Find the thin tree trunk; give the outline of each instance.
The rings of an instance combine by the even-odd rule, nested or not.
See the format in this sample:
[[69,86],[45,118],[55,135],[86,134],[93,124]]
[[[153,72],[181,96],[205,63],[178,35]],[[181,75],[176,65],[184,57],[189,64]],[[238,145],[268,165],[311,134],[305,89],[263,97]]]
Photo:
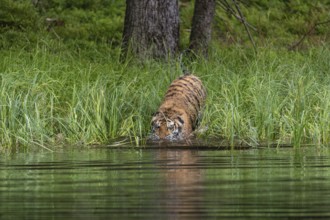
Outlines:
[[212,25],[213,18],[215,13],[215,7],[216,3],[215,0],[196,0],[195,2],[195,6],[192,24],[192,28],[190,38],[190,44],[189,49],[196,53],[201,53],[206,56],[207,56],[208,51],[209,43],[211,39]]
[[179,17],[178,0],[126,0],[126,11],[123,35],[122,49],[122,57],[126,57],[128,52],[131,52],[141,58],[166,58],[174,54],[178,50],[179,40]]

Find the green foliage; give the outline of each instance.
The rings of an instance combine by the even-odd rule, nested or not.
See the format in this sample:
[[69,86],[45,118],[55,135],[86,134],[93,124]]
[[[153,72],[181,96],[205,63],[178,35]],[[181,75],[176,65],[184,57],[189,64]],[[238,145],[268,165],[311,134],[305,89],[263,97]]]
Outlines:
[[33,41],[37,37],[36,32],[38,32],[41,25],[39,16],[32,4],[28,1],[20,1],[4,0],[0,0],[0,49],[5,48],[9,48],[18,43],[21,47],[29,42]]
[[[249,144],[272,143],[289,143],[297,146],[308,143],[327,145],[330,136],[326,135],[330,128],[328,124],[329,98],[325,98],[329,90],[329,75],[324,73],[329,71],[329,64],[323,63],[324,57],[328,56],[329,50],[312,50],[309,54],[289,53],[284,51],[276,52],[268,48],[255,55],[249,55],[248,51],[240,52],[236,50],[222,52],[218,51],[213,57],[221,57],[221,63],[210,61],[203,67],[198,65],[198,71],[207,74],[205,78],[209,92],[208,107],[204,123],[211,125],[207,135],[222,136],[233,144],[238,140],[243,140]],[[322,62],[316,61],[316,56]],[[319,65],[320,69],[315,66]]]
[[78,40],[81,42],[86,42],[90,41],[97,42],[106,42],[111,44],[114,46],[118,46],[121,41],[124,13],[124,2],[104,1],[87,1],[84,0],[80,1],[54,1],[51,5],[46,14],[49,17],[53,17],[58,18],[64,21],[64,26],[60,26],[52,28],[52,31],[60,38],[66,41],[74,40],[74,41]]
[[0,31],[2,34],[1,44],[2,48],[17,47],[19,48],[29,46],[29,43],[35,44],[39,41],[50,37],[56,40],[67,42],[70,45],[78,42],[80,47],[90,47],[91,44],[106,43],[113,47],[120,45],[123,25],[125,1],[108,1],[104,0],[94,1],[87,1],[47,0],[33,1],[34,5],[29,1],[17,1],[1,0],[0,18]]
[[193,15],[194,7],[194,2],[192,1],[186,0],[188,1],[180,1],[181,5],[180,3],[180,40],[182,45],[184,45],[184,47],[188,47],[189,43],[190,32]]
[[3,32],[9,29],[15,29],[21,31],[29,31],[33,30],[38,23],[38,19],[39,19],[38,15],[33,6],[30,2],[26,1],[0,0],[0,24],[2,28],[0,29],[2,33]]
[[[118,62],[119,52],[115,57],[108,51],[89,50],[72,51],[55,42],[47,42],[39,42],[35,50],[4,50],[0,58],[0,143],[1,147],[26,146],[36,145],[43,147],[60,144],[104,144],[123,136],[137,144],[149,134],[151,114],[156,111],[170,82],[181,74],[179,63],[171,63],[164,64],[147,60],[143,65],[133,60],[127,64]],[[329,49],[316,48],[306,53],[280,51],[267,48],[256,54],[252,50],[236,47],[218,48],[215,44],[208,60],[201,59],[189,66],[203,81],[208,91],[208,97],[201,128],[208,127],[207,132],[201,135],[205,138],[216,137],[234,144],[239,140],[252,145],[265,144],[293,144],[297,146],[308,143],[326,146],[330,140],[330,104]]]
[[[101,0],[92,1],[84,0],[75,1],[61,0],[16,1],[0,0],[0,20],[1,48],[18,47],[29,47],[30,43],[34,44],[39,41],[49,38],[67,43],[71,45],[78,43],[77,47],[91,48],[91,45],[106,43],[113,48],[120,46],[124,22],[125,6],[125,1]],[[257,29],[251,32],[255,40],[260,46],[272,44],[279,46],[287,46],[300,39],[317,22],[329,20],[330,5],[327,0],[315,1],[304,0],[286,1],[264,1],[251,0],[240,2],[240,7],[247,21]],[[225,10],[218,3],[214,25],[214,37],[215,41],[227,44],[245,44],[250,42],[243,25],[232,14]],[[185,48],[189,43],[189,37],[194,8],[194,1],[182,0],[180,4],[180,25],[181,45]],[[329,24],[318,25],[307,39],[309,45],[319,45],[329,41]],[[234,5],[230,6],[235,9]]]
[[[315,24],[322,21],[326,21],[330,19],[329,14],[330,7],[329,2],[325,0],[319,1],[300,0],[292,1],[264,1],[251,0],[247,1],[242,1],[240,5],[241,10],[247,22],[256,28],[255,32],[251,27],[251,32],[255,41],[260,45],[269,45],[269,43],[279,46],[288,46],[302,37]],[[224,42],[229,43],[247,43],[249,39],[243,25],[237,18],[227,11],[225,11],[222,7],[218,7],[216,11],[216,17],[215,30]],[[329,41],[329,38],[315,38],[315,36],[327,36],[323,34],[330,32],[329,25],[318,25],[314,32],[310,33],[311,37],[308,38],[311,45],[320,45],[325,41]],[[231,8],[236,11],[235,6],[231,4]]]
[[[119,137],[124,136],[137,143],[148,135],[151,115],[157,108],[170,82],[181,74],[180,65],[174,61],[164,64],[147,60],[142,64],[129,58],[127,63],[119,63],[120,46],[124,15],[124,1],[98,0],[94,1],[40,0],[35,2],[0,0],[0,48],[2,52],[0,58],[0,147],[27,146],[36,145],[44,147],[54,144],[95,144],[106,143]],[[319,25],[308,39],[310,44],[315,46],[308,51],[296,53],[270,48],[269,45],[286,46],[298,39],[315,23],[327,19],[330,5],[325,1],[312,2],[306,1],[262,1],[250,0],[240,6],[248,22],[257,27],[258,32],[252,32],[259,45],[265,44],[266,48],[258,47],[258,55],[248,48],[238,46],[249,41],[241,23],[218,7],[212,49],[208,60],[199,59],[189,64],[189,68],[202,78],[208,90],[209,95],[202,125],[209,128],[203,136],[222,138],[233,144],[238,140],[254,145],[265,143],[289,143],[297,146],[307,143],[326,145],[330,142],[329,114],[330,110],[329,93],[330,78],[329,47],[329,25]],[[182,45],[187,45],[189,41],[189,31],[193,8],[193,1],[181,1],[181,35]],[[46,23],[48,17],[60,23]],[[219,41],[235,45],[227,46],[219,45]]]

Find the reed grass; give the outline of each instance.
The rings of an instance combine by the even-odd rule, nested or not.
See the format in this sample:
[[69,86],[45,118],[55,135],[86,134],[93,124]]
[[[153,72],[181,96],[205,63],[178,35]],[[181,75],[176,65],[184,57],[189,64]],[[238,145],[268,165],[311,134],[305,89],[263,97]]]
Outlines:
[[[105,144],[120,137],[126,137],[136,146],[150,133],[150,122],[152,113],[156,111],[170,82],[181,74],[180,64],[176,61],[165,63],[150,61],[140,62],[132,60],[120,64],[118,52],[98,51],[71,51],[57,45],[52,45],[41,43],[33,50],[6,50],[0,56],[0,147],[10,149],[36,146],[49,149],[58,145],[84,145]],[[208,60],[200,59],[189,63],[189,68],[202,79],[208,91],[208,97],[201,126],[209,128],[200,137],[206,139],[213,137],[223,139],[234,145],[238,140],[252,145],[267,144],[291,144],[295,146],[309,144],[327,146],[330,140],[330,66],[329,62],[330,50],[325,48],[315,48],[305,52],[296,52],[278,51],[268,48],[260,48],[258,53],[237,47],[213,48]]]

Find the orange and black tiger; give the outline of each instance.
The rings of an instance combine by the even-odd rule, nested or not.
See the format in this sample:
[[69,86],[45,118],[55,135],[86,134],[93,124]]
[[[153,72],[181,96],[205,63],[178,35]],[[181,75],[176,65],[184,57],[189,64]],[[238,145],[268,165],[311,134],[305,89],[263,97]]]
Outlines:
[[178,78],[172,82],[165,95],[165,98],[158,110],[152,118],[152,133],[150,137],[151,140],[170,140],[172,141],[185,139],[189,137],[196,127],[200,114],[204,106],[206,97],[206,91],[200,79],[193,75],[189,74]]

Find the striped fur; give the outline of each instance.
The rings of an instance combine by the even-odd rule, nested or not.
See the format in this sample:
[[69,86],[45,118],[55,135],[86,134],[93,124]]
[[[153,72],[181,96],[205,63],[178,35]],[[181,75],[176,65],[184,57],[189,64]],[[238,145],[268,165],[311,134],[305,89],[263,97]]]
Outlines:
[[163,139],[170,140],[180,140],[188,138],[195,128],[201,111],[205,103],[206,95],[206,91],[200,79],[195,76],[190,74],[191,75],[185,75],[173,81],[166,93],[165,98],[160,107],[152,119],[152,133],[150,139],[155,140]]

